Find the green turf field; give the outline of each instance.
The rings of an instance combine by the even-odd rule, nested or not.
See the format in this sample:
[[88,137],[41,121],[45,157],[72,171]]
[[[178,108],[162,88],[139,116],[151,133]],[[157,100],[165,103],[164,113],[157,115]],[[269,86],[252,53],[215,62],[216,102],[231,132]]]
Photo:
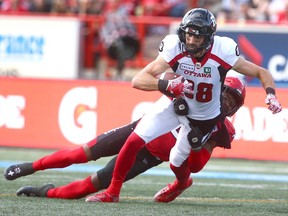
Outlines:
[[[145,216],[170,215],[221,216],[246,216],[250,215],[269,216],[288,215],[288,163],[264,162],[255,161],[212,159],[200,174],[194,176],[194,184],[177,199],[171,203],[165,204],[153,203],[153,195],[168,183],[174,181],[171,175],[153,175],[142,175],[125,184],[122,190],[120,203],[85,203],[85,199],[73,200],[67,200],[40,198],[22,197],[17,197],[14,192],[19,188],[25,185],[31,185],[40,186],[45,183],[52,183],[58,186],[65,184],[78,179],[84,178],[90,174],[92,168],[97,165],[103,165],[108,159],[104,159],[97,162],[89,162],[90,169],[89,172],[83,171],[72,172],[71,170],[62,171],[54,170],[38,172],[30,176],[23,177],[12,181],[8,181],[1,177],[0,182],[0,215],[3,216],[36,216],[88,215],[96,216],[101,215]],[[44,150],[0,148],[0,170],[2,174],[6,165],[12,162],[21,162],[34,160],[53,151]],[[165,173],[170,172],[166,165],[161,165],[159,169]]]

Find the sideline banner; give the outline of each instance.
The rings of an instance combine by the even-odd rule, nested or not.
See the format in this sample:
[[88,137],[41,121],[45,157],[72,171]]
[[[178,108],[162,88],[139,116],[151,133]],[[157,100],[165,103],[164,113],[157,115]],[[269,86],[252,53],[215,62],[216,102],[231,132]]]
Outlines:
[[0,76],[43,78],[62,78],[73,79],[78,78],[79,74],[80,56],[80,35],[81,23],[79,19],[70,17],[56,17],[34,16],[10,16],[0,15]]
[[[220,25],[218,26],[217,35],[229,37],[235,40],[239,47],[240,53],[243,57],[258,65],[268,69],[270,72],[277,86],[287,86],[288,80],[288,61],[287,46],[283,46],[288,36],[288,29],[286,25],[254,25],[252,24],[248,25],[226,24],[222,26]],[[261,84],[257,78],[245,77],[247,79],[245,81],[250,85],[261,87]],[[271,38],[273,38],[273,42],[271,44]]]
[[132,88],[130,83],[96,81],[88,80],[65,80],[0,78],[0,145],[7,146],[15,146],[39,148],[56,148],[71,147],[74,145],[81,145],[89,141],[94,138],[99,134],[119,126],[129,123],[134,119],[141,117],[144,110],[162,95],[157,92],[150,93],[138,90]]
[[[138,90],[132,88],[130,83],[123,82],[82,80],[62,80],[18,78],[0,78],[0,146],[59,149],[84,144],[103,132],[128,123],[138,118],[162,95],[158,92],[146,92]],[[241,158],[263,160],[288,161],[288,112],[287,89],[277,89],[277,95],[283,106],[283,111],[275,116],[264,106],[265,94],[262,88],[247,87],[247,94],[245,104],[231,120],[236,128],[236,137],[231,150],[217,148],[213,153],[212,157],[229,158]]]

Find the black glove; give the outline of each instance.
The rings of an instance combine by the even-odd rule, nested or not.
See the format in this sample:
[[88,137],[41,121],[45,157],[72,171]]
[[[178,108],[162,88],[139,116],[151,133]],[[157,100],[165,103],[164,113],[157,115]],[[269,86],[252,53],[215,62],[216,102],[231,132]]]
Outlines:
[[190,132],[187,134],[187,138],[191,147],[193,151],[199,151],[202,147],[202,142],[203,134],[198,127],[195,127],[190,124],[190,128],[191,128]]
[[184,98],[178,97],[180,98],[175,99],[177,98],[173,99],[174,106],[174,110],[177,115],[182,115],[180,116],[187,115],[188,115],[189,108],[187,103]]

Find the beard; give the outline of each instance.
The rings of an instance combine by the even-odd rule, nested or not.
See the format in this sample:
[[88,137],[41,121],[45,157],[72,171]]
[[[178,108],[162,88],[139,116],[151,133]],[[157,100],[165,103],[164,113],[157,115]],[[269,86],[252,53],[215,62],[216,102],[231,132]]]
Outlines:
[[190,56],[198,58],[200,58],[206,53],[206,49],[204,47],[192,45],[186,45],[186,48],[190,55]]

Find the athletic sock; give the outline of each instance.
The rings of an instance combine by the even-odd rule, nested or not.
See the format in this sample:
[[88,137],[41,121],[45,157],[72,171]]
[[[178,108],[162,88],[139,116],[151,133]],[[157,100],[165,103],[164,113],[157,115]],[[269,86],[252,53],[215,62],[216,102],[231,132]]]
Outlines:
[[118,155],[115,166],[111,183],[106,192],[114,196],[119,196],[120,192],[124,179],[134,163],[137,154],[140,150],[145,144],[145,141],[141,138],[135,133],[133,132],[128,138]]
[[188,180],[190,176],[190,171],[188,166],[187,165],[187,160],[179,167],[177,167],[170,163],[170,167],[171,169],[174,173],[176,177],[176,179],[175,183],[178,184],[180,189],[183,187],[184,188],[188,187],[187,186]]
[[82,198],[92,193],[94,193],[98,191],[98,189],[94,187],[94,186],[91,181],[91,176],[90,176],[83,180],[75,181],[67,185],[58,187],[51,189],[48,190],[47,195],[48,198],[53,198],[72,199],[77,199]]
[[191,173],[197,173],[202,170],[205,165],[206,165],[209,160],[211,156],[209,152],[204,148],[202,148],[199,152],[191,151],[191,152],[188,159],[188,165]]
[[88,162],[87,157],[84,151],[83,147],[78,147],[80,148],[66,149],[60,150],[53,153],[49,155],[43,157],[33,162],[33,168],[35,171],[48,169],[55,168],[61,168],[66,167],[72,164],[83,163],[84,163]]

